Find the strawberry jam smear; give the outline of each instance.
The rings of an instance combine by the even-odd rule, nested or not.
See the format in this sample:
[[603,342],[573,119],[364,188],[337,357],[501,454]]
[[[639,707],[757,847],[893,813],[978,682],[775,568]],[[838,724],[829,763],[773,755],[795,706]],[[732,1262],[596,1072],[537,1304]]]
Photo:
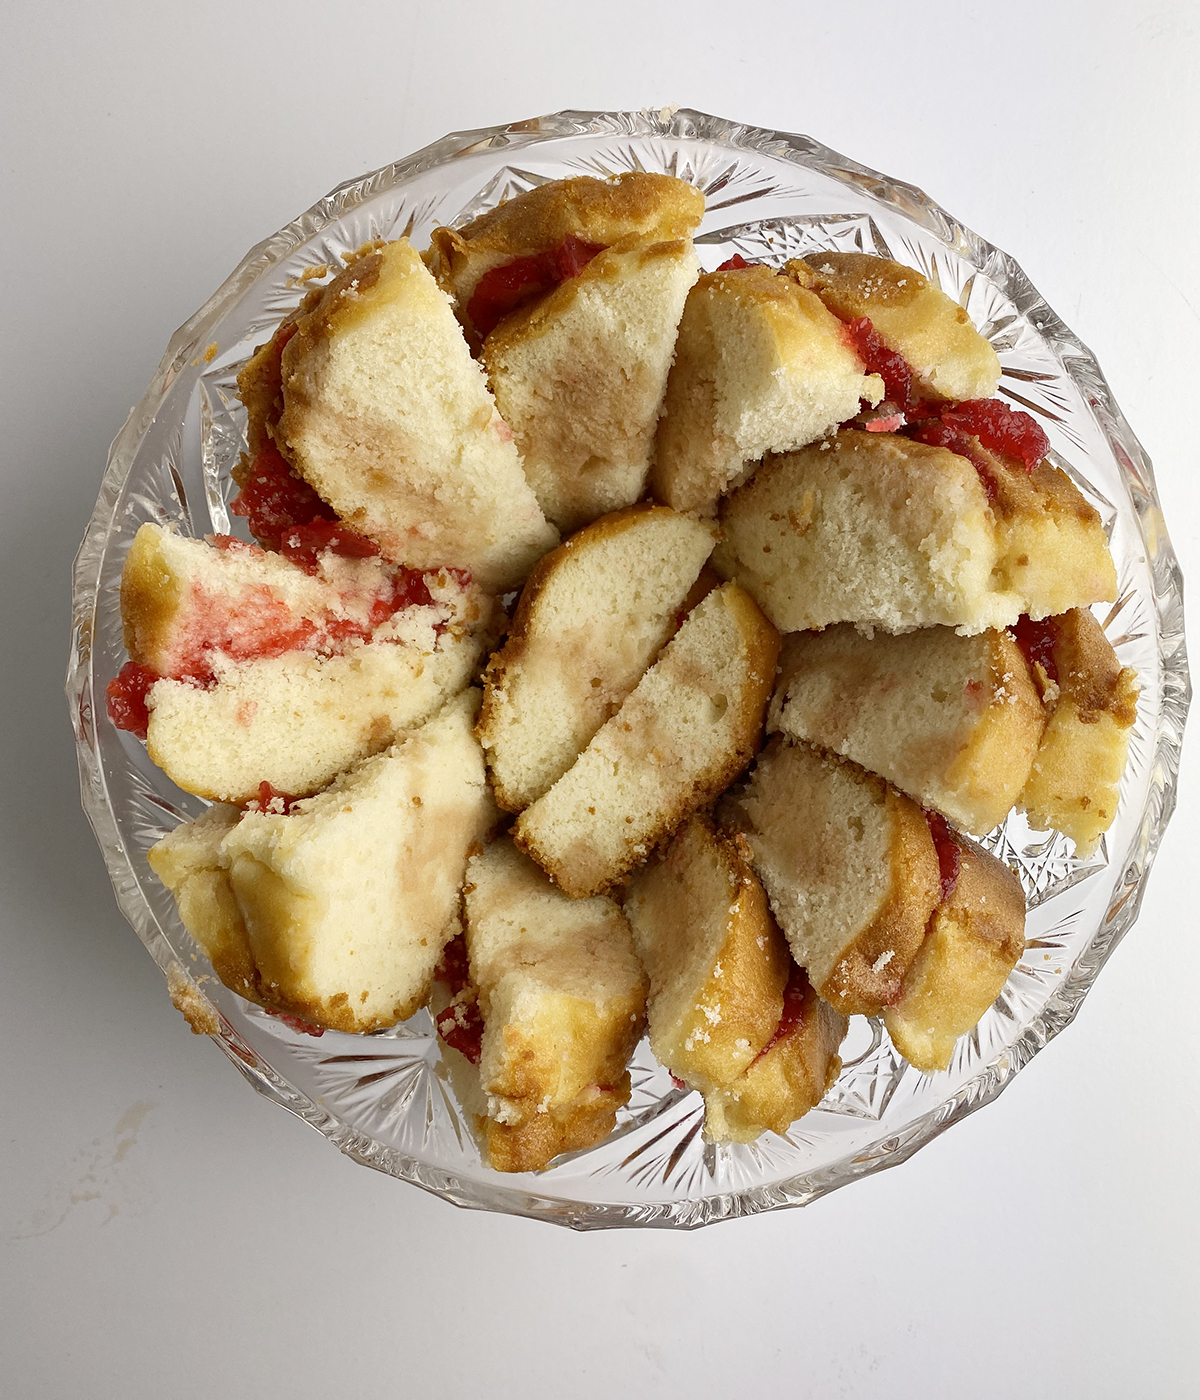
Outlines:
[[734,254],[727,260],[714,270],[717,272],[723,272],[733,270],[740,270],[754,265],[739,254]]
[[[282,549],[284,536],[311,526],[316,522],[336,525],[337,517],[331,507],[319,497],[310,485],[294,474],[275,446],[268,443],[255,455],[241,483],[239,492],[230,505],[231,512],[247,519],[251,534],[266,548],[277,551]],[[302,553],[303,545],[301,536],[294,548]]]
[[438,1036],[447,1045],[463,1054],[471,1064],[477,1065],[480,1060],[484,1025],[477,1001],[469,992],[471,986],[468,955],[464,937],[460,933],[445,946],[434,974],[435,979],[445,984],[456,1000],[436,1016],[435,1023]]
[[992,463],[979,452],[975,439],[970,435],[935,418],[918,423],[905,430],[905,435],[915,441],[929,445],[944,448],[970,461],[975,468],[989,502],[995,501],[997,496],[997,485],[992,472]]
[[149,668],[130,661],[122,667],[116,678],[109,682],[106,691],[106,706],[108,716],[117,729],[129,732],[139,739],[146,739],[149,720],[147,698],[150,689],[160,677]]
[[810,984],[806,971],[793,962],[783,994],[783,1007],[780,1019],[772,1036],[751,1064],[756,1064],[781,1042],[801,1026],[804,1014],[804,1004]]
[[1032,472],[1049,452],[1049,438],[1029,413],[1011,408],[999,398],[962,401],[942,406],[938,415],[943,424],[962,433],[974,435],[986,449],[1021,461],[1027,472]]
[[264,780],[259,785],[259,796],[246,804],[246,811],[274,815],[289,815],[297,803],[303,799],[277,789],[269,782]]
[[903,413],[914,404],[912,370],[903,355],[886,346],[868,316],[844,323],[845,336],[861,362],[866,374],[877,374],[882,378],[885,388],[885,399]]
[[1009,629],[1032,671],[1040,667],[1050,681],[1058,682],[1058,671],[1054,656],[1054,648],[1056,637],[1055,618],[1048,618],[1035,622],[1026,614],[1022,614],[1015,625]]
[[961,850],[944,815],[926,809],[924,814],[938,857],[942,903],[948,900],[956,887],[961,870]]
[[485,339],[504,317],[524,303],[552,291],[563,282],[578,275],[605,248],[569,234],[558,247],[531,256],[521,257],[491,269],[482,276],[467,305],[467,313],[481,339]]

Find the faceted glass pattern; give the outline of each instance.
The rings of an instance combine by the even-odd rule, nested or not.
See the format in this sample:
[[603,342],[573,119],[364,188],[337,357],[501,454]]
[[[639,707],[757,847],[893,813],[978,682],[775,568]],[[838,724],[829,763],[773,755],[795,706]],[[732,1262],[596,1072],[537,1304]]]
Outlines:
[[[989,1101],[1073,1016],[1109,953],[1133,923],[1155,851],[1171,811],[1189,692],[1179,571],[1164,526],[1149,462],[1114,402],[1096,361],[1044,302],[1014,261],[963,227],[914,187],[877,174],[801,136],[755,129],[693,111],[562,113],[501,128],[454,134],[395,164],[343,185],[256,249],[172,340],[151,385],[116,440],[75,569],[73,646],[68,680],[84,800],[124,913],[195,1018],[197,1007],[230,1060],[259,1092],[302,1117],[352,1158],[466,1206],[523,1214],[579,1228],[640,1225],[691,1228],[729,1217],[798,1204],[903,1159],[958,1119]],[[535,1174],[504,1176],[484,1166],[425,1012],[388,1031],[364,1037],[301,1034],[224,989],[180,923],[170,896],[148,869],[144,853],[169,828],[204,809],[150,763],[143,746],[106,719],[103,692],[123,662],[118,585],[126,550],[141,522],[155,520],[192,535],[245,530],[228,512],[232,468],[244,446],[245,414],[236,394],[237,370],[288,310],[365,241],[408,235],[420,249],[438,224],[459,224],[538,183],[575,174],[606,176],[632,169],[668,172],[698,184],[708,201],[697,243],[707,269],[736,253],[773,263],[822,248],[873,251],[919,268],[962,305],[1000,354],[1003,398],[1035,415],[1050,437],[1053,455],[1102,515],[1120,574],[1118,602],[1096,611],[1122,662],[1137,669],[1142,689],[1118,817],[1094,857],[1080,861],[1062,835],[1036,832],[1014,814],[986,842],[1019,871],[1029,898],[1026,953],[1001,995],[943,1074],[920,1074],[897,1057],[881,1024],[855,1017],[843,1052],[844,1070],[823,1103],[783,1136],[768,1134],[752,1146],[704,1144],[700,1096],[676,1089],[642,1042],[632,1066],[633,1096],[610,1140]]]

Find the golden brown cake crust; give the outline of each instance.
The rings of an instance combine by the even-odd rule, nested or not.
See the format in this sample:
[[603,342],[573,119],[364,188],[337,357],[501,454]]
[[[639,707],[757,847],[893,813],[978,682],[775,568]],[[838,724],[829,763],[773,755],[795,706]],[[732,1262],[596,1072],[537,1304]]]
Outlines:
[[957,400],[992,397],[1000,379],[1000,365],[994,349],[972,324],[966,311],[916,270],[885,258],[853,251],[809,254],[802,263],[790,262],[787,267],[798,272],[804,267],[818,296],[845,322],[868,316],[883,341],[906,356],[923,397]]
[[1020,881],[1006,865],[958,833],[952,832],[961,864],[953,892],[935,910],[921,948],[905,976],[898,1000],[884,1011],[885,1022],[896,1048],[918,1069],[930,1071],[947,1068],[957,1038],[974,1027],[995,1000],[1025,949],[1025,897]]
[[888,896],[878,913],[845,948],[831,975],[816,989],[823,1000],[845,1015],[859,1014],[874,1015],[900,997],[902,979],[924,939],[930,913],[938,901],[940,886],[936,853],[923,811],[910,799],[887,784],[886,807],[894,828],[889,854],[890,884]]
[[[706,815],[696,814],[687,820],[667,846],[632,878],[624,907],[650,981],[648,1017],[651,1048],[673,1075],[704,1091],[737,1078],[771,1038],[783,1011],[783,992],[791,962],[784,937],[772,917],[764,891],[750,864],[750,851],[743,837],[722,833]],[[708,878],[714,873],[724,877],[714,892]],[[711,891],[714,901],[706,908],[703,902]],[[713,927],[722,930],[714,940]]]
[[848,1028],[848,1020],[819,998],[810,984],[805,991],[799,1022],[759,1056],[745,1072],[729,1084],[706,1096],[705,1136],[710,1140],[750,1142],[767,1130],[781,1134],[820,1102],[841,1072],[841,1062],[836,1053]]

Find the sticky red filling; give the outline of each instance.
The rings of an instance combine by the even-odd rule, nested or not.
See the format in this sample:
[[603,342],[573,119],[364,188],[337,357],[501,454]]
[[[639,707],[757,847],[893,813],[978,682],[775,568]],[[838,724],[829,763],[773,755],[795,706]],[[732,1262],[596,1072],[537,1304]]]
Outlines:
[[1052,617],[1035,622],[1023,613],[1014,625],[1008,629],[1015,639],[1032,671],[1036,666],[1040,666],[1050,681],[1058,682],[1058,673],[1054,655],[1054,649],[1056,634],[1055,621]]
[[956,886],[961,870],[961,850],[946,819],[940,814],[926,809],[924,814],[938,857],[942,902],[948,901]]
[[147,697],[150,689],[160,677],[150,669],[130,661],[122,667],[116,678],[109,682],[106,691],[106,707],[109,718],[118,729],[133,733],[139,739],[146,739],[149,719]]
[[[337,524],[336,512],[320,498],[310,485],[294,474],[275,446],[268,442],[254,457],[241,483],[239,492],[230,505],[231,513],[246,518],[251,534],[266,548],[277,551],[282,550],[284,537],[320,521]],[[302,553],[302,544],[295,546]]]
[[444,1043],[463,1054],[471,1064],[477,1065],[480,1061],[484,1023],[476,1001],[457,1001],[436,1016],[437,1033]]
[[259,785],[259,797],[246,804],[246,811],[278,815],[288,815],[297,803],[303,799],[294,795],[278,790],[270,783],[264,780]]
[[714,270],[717,272],[722,272],[730,270],[739,270],[754,265],[745,259],[739,254],[734,254],[717,268]]
[[467,313],[481,339],[486,338],[502,319],[522,304],[553,290],[563,282],[578,275],[605,246],[587,242],[569,234],[558,247],[534,255],[516,258],[505,264],[491,269],[481,277],[467,305]]
[[469,961],[464,936],[460,934],[445,945],[434,974],[435,979],[446,985],[452,995],[456,995],[470,985]]
[[868,317],[863,317],[844,323],[845,335],[863,365],[865,374],[879,374],[885,385],[885,399],[903,413],[913,405],[913,373],[903,355],[887,346],[881,338]]
[[783,992],[783,1007],[780,1019],[772,1036],[751,1064],[756,1064],[783,1040],[799,1028],[803,1021],[805,1000],[809,987],[809,980],[804,969],[792,963],[788,979]]
[[[210,595],[198,585],[192,586],[187,619],[168,678],[209,686],[214,680],[213,653],[219,653],[236,662],[273,658],[298,649],[334,653],[354,641],[369,639],[381,625],[406,608],[432,605],[433,599],[424,573],[400,568],[385,581],[385,589],[370,599],[365,619],[327,616],[319,621],[298,617],[264,585],[245,591],[234,600]],[[164,674],[129,661],[106,689],[107,713],[115,726],[145,740],[149,720],[148,691]],[[228,537],[213,537],[218,548],[256,548]],[[470,574],[461,570],[445,570],[465,587],[470,585]]]
[[998,398],[963,401],[939,406],[938,414],[942,423],[961,432],[974,435],[989,450],[1020,460],[1031,473],[1049,452],[1049,438],[1029,413],[1011,408]]
[[992,472],[991,464],[978,451],[974,439],[966,433],[937,419],[931,419],[916,424],[905,430],[905,435],[918,442],[945,448],[970,461],[975,468],[989,502],[993,502],[997,495],[997,485]]

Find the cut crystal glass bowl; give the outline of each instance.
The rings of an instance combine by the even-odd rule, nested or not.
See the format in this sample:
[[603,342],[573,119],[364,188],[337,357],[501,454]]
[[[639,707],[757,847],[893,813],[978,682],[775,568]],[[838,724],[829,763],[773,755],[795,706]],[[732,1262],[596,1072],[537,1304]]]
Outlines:
[[[299,1115],[354,1159],[466,1206],[515,1213],[581,1228],[640,1225],[684,1228],[807,1201],[905,1158],[964,1115],[990,1101],[1073,1016],[1111,951],[1131,926],[1172,804],[1189,693],[1180,575],[1163,522],[1150,463],[1124,420],[1093,357],[1049,308],[1014,261],[965,228],[914,187],[875,173],[802,136],[751,128],[690,110],[656,113],[567,112],[496,128],[451,135],[414,155],[342,186],[257,248],[172,340],[154,379],[115,442],[75,570],[73,648],[68,681],[85,806],[107,862],[120,907],[166,975],[174,1001],[263,1095]],[[606,176],[630,169],[664,171],[696,183],[707,196],[707,212],[696,244],[708,269],[736,253],[773,263],[823,248],[877,252],[918,268],[958,300],[1000,354],[1003,398],[1035,415],[1050,436],[1054,457],[1103,516],[1120,577],[1118,601],[1096,611],[1121,661],[1139,672],[1141,695],[1117,820],[1094,856],[1080,861],[1064,836],[1032,830],[1014,814],[986,842],[1021,874],[1029,902],[1026,953],[1000,997],[942,1074],[922,1074],[899,1059],[880,1023],[856,1017],[843,1052],[844,1070],[823,1103],[782,1136],[768,1134],[752,1146],[704,1144],[700,1096],[676,1088],[642,1043],[632,1064],[633,1095],[609,1141],[533,1175],[502,1176],[483,1165],[425,1011],[389,1031],[364,1037],[304,1034],[233,995],[216,980],[145,861],[146,850],[171,827],[203,809],[151,764],[142,745],[107,721],[103,693],[123,662],[118,583],[127,546],[146,519],[171,524],[187,534],[230,533],[231,470],[244,446],[244,412],[235,392],[238,368],[304,294],[365,241],[407,235],[422,248],[437,224],[460,224],[540,182],[577,174]]]

